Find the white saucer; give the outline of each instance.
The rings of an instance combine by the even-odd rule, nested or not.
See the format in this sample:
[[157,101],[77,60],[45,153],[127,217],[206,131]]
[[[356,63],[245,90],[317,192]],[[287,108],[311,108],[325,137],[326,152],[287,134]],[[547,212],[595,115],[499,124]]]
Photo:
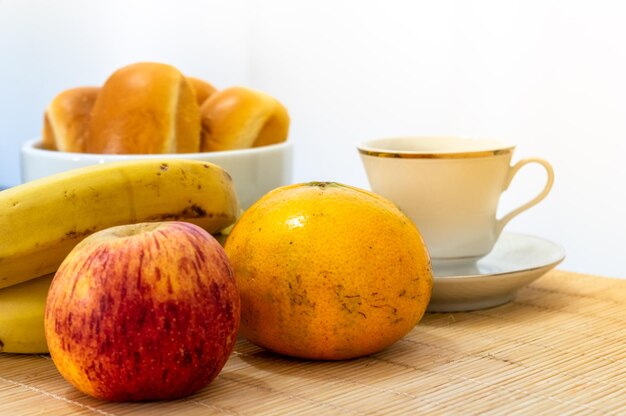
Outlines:
[[493,250],[486,256],[477,261],[464,264],[433,260],[434,286],[428,312],[447,312],[466,311],[494,307],[511,301],[519,289],[525,286],[556,266],[565,258],[565,251],[561,246],[541,238],[513,232],[503,232]]

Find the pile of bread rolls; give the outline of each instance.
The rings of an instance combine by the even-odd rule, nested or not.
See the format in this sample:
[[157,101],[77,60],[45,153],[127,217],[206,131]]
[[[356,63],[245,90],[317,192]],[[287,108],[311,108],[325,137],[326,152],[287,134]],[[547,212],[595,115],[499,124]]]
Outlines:
[[123,67],[112,74],[101,87],[79,87],[63,91],[52,100],[45,112],[42,144],[45,149],[72,152],[106,154],[146,154],[207,152],[257,147],[281,142],[287,139],[290,120],[287,110],[278,100],[268,94],[245,87],[234,87],[218,90],[209,83],[197,78],[187,77],[174,67],[166,64],[142,62]]

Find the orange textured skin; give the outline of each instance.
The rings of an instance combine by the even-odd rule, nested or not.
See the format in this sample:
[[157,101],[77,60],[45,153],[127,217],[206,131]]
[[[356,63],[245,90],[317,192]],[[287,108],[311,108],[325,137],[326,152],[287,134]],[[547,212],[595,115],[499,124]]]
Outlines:
[[232,87],[217,92],[204,102],[200,109],[202,126],[201,152],[239,149],[262,146],[281,142],[287,140],[290,122],[290,118],[286,109],[277,99],[265,93],[244,87]]
[[89,129],[90,114],[100,89],[99,87],[78,87],[63,91],[54,98],[46,110],[44,117],[44,128],[42,134],[42,144],[45,149],[72,152],[83,152]]
[[173,66],[157,63],[137,63],[119,69],[109,77],[103,86],[93,106],[90,125],[90,133],[86,145],[86,152],[93,153],[128,154],[185,153],[197,152],[200,147],[200,116],[199,109],[193,89],[185,77]]
[[391,202],[371,192],[335,183],[311,183],[287,186],[271,191],[246,211],[235,225],[225,243],[225,249],[233,267],[242,298],[241,334],[256,344],[279,353],[303,358],[337,360],[357,357],[377,352],[390,345],[405,335],[420,321],[430,300],[433,283],[432,270],[428,253],[419,232],[411,221]]

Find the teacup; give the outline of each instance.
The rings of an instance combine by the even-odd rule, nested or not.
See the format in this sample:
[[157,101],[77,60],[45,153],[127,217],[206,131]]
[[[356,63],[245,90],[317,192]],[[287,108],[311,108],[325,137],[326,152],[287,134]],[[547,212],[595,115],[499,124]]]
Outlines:
[[[372,190],[396,203],[414,222],[423,236],[433,262],[445,260],[460,261],[476,261],[490,252],[506,224],[517,215],[535,205],[545,198],[552,187],[554,175],[551,165],[545,160],[538,158],[525,158],[512,165],[510,163],[516,146],[499,140],[457,137],[395,137],[371,140],[357,146]],[[501,195],[508,187],[518,171],[524,166],[532,163],[541,165],[546,171],[546,182],[541,192],[529,201],[498,219],[497,210]]]

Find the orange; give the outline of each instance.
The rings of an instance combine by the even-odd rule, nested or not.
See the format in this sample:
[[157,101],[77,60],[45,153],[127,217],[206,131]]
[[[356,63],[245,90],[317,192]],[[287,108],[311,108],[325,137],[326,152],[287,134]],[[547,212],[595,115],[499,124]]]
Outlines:
[[432,270],[428,253],[417,227],[394,204],[382,197],[368,191],[332,182],[313,182],[282,187],[269,192],[242,214],[225,242],[225,249],[233,267],[241,296],[241,334],[257,345],[279,353],[302,358],[335,360],[352,358],[377,352],[397,341],[411,330],[421,319],[429,302],[433,283]]

